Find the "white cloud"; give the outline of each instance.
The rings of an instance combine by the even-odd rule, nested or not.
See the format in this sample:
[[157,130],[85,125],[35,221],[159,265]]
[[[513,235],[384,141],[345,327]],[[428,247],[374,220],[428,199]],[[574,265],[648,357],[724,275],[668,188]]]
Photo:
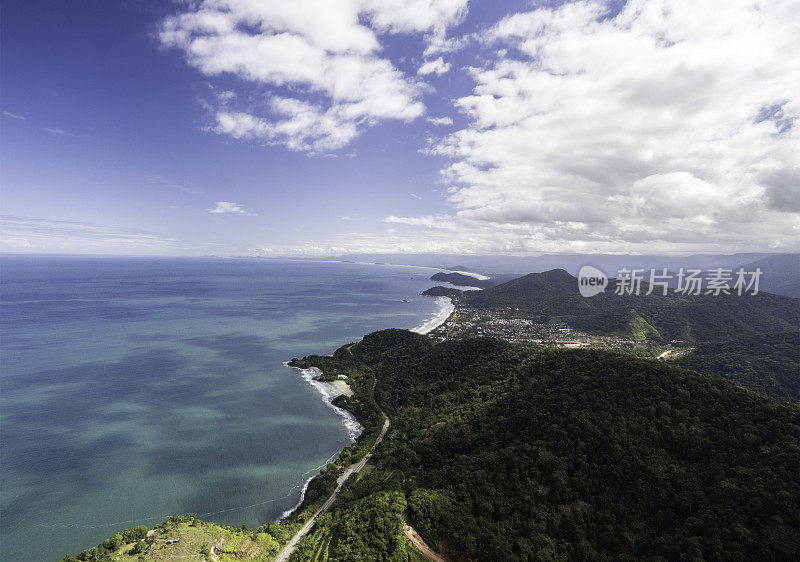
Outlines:
[[449,27],[462,21],[467,12],[467,0],[365,0],[360,2],[365,12],[369,14],[372,26],[378,30],[399,33],[423,32],[442,33]]
[[432,74],[441,75],[447,73],[450,69],[450,63],[445,62],[442,57],[433,60],[427,61],[419,67],[417,74],[422,75],[427,75]]
[[384,231],[368,232],[352,232],[332,235],[328,237],[329,243],[324,244],[309,242],[284,246],[271,246],[259,249],[263,253],[271,255],[308,255],[329,256],[347,253],[437,253],[453,252],[463,254],[472,254],[479,253],[485,245],[485,240],[482,235],[475,235],[465,231],[460,239],[454,239],[450,233],[432,228],[427,230],[424,237],[415,236],[401,230],[401,228],[388,228]]
[[167,237],[154,233],[82,222],[62,221],[16,216],[0,216],[0,250],[12,252],[45,253],[152,254],[176,255],[209,250],[214,246],[197,242],[186,244],[175,238]]
[[259,254],[271,256],[299,256],[303,257],[326,256],[330,256],[342,254],[348,251],[347,247],[343,247],[332,245],[326,245],[324,246],[312,243],[306,243],[294,246],[262,247],[252,250],[257,255]]
[[436,126],[444,126],[453,124],[452,118],[448,117],[439,117],[437,118],[431,117],[426,120]]
[[423,54],[427,57],[438,53],[454,51],[460,44],[457,39],[446,37],[447,29],[462,22],[468,11],[468,0],[364,0],[362,4],[370,15],[370,22],[378,31],[398,33],[425,33],[427,46]]
[[385,218],[384,222],[418,226],[423,226],[429,228],[437,227],[438,228],[446,228],[451,226],[451,217],[444,215],[435,215],[420,217],[399,217],[391,215]]
[[26,120],[26,117],[6,111],[2,111],[2,115],[17,120]]
[[68,132],[60,128],[43,127],[44,131],[54,135],[68,137],[79,137],[80,135]]
[[215,214],[234,214],[253,215],[253,213],[248,212],[237,203],[224,201],[215,201],[215,207],[206,210],[210,213]]
[[[427,33],[439,37],[448,26],[461,20],[466,10],[466,0],[320,0],[297,2],[250,0],[202,0],[189,5],[183,13],[167,18],[161,25],[159,36],[163,45],[181,50],[190,64],[209,77],[234,76],[247,83],[270,87],[269,115],[249,107],[228,107],[237,97],[232,90],[226,89],[214,117],[216,122],[212,129],[222,134],[282,144],[293,150],[320,152],[342,148],[365,128],[385,119],[413,120],[424,113],[421,85],[406,76],[382,55],[377,33]],[[297,97],[287,97],[285,90]]]
[[454,212],[432,217],[390,217],[385,220],[404,225],[407,240],[452,241],[451,251],[468,244],[477,251],[693,251],[797,248],[800,244],[800,185],[797,181],[800,149],[800,36],[797,0],[754,1],[750,0],[631,0],[614,16],[603,2],[586,1],[509,16],[482,35],[483,44],[496,51],[494,62],[470,70],[475,83],[474,92],[455,101],[469,125],[430,145],[427,152],[452,160],[442,174]]
[[275,120],[255,117],[246,113],[235,113],[220,111],[216,116],[217,122],[216,131],[236,138],[259,139],[274,143],[281,143],[291,150],[319,152],[339,149],[345,146],[358,134],[357,123],[343,115],[341,106],[336,106],[326,109],[295,99],[273,97],[270,104],[274,115],[279,117]]

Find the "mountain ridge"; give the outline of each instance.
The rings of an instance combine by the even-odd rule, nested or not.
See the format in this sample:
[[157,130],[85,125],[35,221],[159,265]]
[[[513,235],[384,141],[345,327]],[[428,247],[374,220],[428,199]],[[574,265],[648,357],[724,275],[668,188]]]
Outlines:
[[633,320],[640,319],[655,330],[647,330],[651,337],[658,340],[708,341],[733,338],[760,333],[788,331],[800,329],[800,299],[762,292],[758,294],[682,295],[670,289],[666,295],[659,294],[660,288],[647,296],[648,284],[643,281],[639,295],[617,295],[614,291],[614,279],[609,280],[609,285],[605,292],[589,298],[582,297],[579,292],[577,279],[563,269],[555,269],[547,272],[529,274],[481,291],[466,292],[459,297],[459,302],[467,306],[492,309],[512,308],[526,313],[539,322],[563,321],[575,328],[592,333],[619,334],[631,335],[630,325]]

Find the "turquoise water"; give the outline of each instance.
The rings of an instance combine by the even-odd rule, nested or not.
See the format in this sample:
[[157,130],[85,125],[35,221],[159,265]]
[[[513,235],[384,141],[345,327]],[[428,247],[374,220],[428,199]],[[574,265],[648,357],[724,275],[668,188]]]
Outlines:
[[437,313],[437,302],[418,294],[430,286],[430,270],[392,266],[257,260],[173,259],[40,258],[7,256],[0,258],[0,376],[0,491],[0,560],[54,560],[97,544],[115,531],[138,524],[155,525],[174,513],[197,513],[201,518],[233,525],[257,526],[295,505],[308,478],[352,440],[342,420],[296,370],[282,366],[285,360],[311,353],[327,353],[374,330],[390,327],[413,328]]

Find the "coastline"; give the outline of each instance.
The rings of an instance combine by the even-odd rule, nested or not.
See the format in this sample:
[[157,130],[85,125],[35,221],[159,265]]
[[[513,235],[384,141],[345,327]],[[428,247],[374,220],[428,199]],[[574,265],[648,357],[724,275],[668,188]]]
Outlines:
[[[278,513],[276,520],[286,522],[287,517],[291,523],[298,508],[304,509],[303,502],[309,503],[313,499],[319,484],[311,481],[320,476],[320,470],[331,464],[342,451],[339,449],[347,449],[353,443],[359,444],[359,436],[366,444],[373,436],[372,427],[366,422],[362,425],[353,414],[336,404],[348,404],[347,400],[338,397],[348,394],[352,395],[355,388],[357,394],[363,391],[354,381],[352,389],[344,380],[333,380],[326,382],[315,379],[322,373],[315,369],[304,369],[297,367],[291,367],[298,369],[302,378],[319,392],[320,399],[338,415],[345,428],[347,439],[336,427],[336,422],[332,425],[336,430],[333,435],[339,445],[334,446],[337,450],[327,462],[304,473],[292,479],[291,489],[274,496],[280,495],[280,504],[276,506]],[[414,331],[421,334],[426,334],[442,324],[449,316],[453,309],[452,301],[448,298],[434,297],[435,306],[430,307],[426,299],[417,296],[414,300],[414,310],[409,316],[405,316],[405,326],[400,326],[410,328],[415,325]],[[208,515],[215,521],[228,520],[229,516],[220,516],[216,513],[253,507],[251,506],[238,506],[234,508],[228,508],[223,504],[224,509],[217,511],[211,509],[195,511],[208,511]],[[423,272],[422,276],[417,273],[413,274],[414,283],[421,282],[420,285],[432,286],[433,282],[420,281],[422,277],[426,277]],[[386,272],[385,276],[398,279],[402,282],[407,278],[413,278],[409,275],[399,274],[395,271],[394,275]],[[273,365],[280,362],[285,366],[290,366],[280,357],[272,358]],[[292,494],[298,494],[295,504],[289,504]],[[389,325],[393,323],[391,315],[387,315],[385,325]],[[390,267],[399,267],[414,268],[419,266],[390,265]],[[383,272],[378,271],[369,273],[376,276],[384,276]],[[324,409],[318,412],[325,418]],[[362,397],[358,404],[366,404]],[[325,483],[324,474],[319,482]],[[311,396],[310,403],[317,404]],[[277,500],[269,499],[261,504]],[[283,499],[288,491],[289,495],[287,499]],[[395,316],[395,321],[403,317]],[[315,465],[321,461],[311,462]],[[401,308],[405,305],[395,305]],[[158,516],[147,518],[154,519]],[[302,472],[302,468],[296,472]],[[335,379],[331,376],[326,378]],[[264,522],[259,519],[259,523]]]
[[[333,399],[341,395],[351,396],[353,392],[344,381],[335,381],[333,384],[315,380],[323,372],[315,366],[305,369],[294,367],[284,361],[283,366],[300,371],[301,377],[320,393],[324,402],[337,414],[343,418],[343,423],[352,442],[355,443],[358,436],[363,432],[364,428],[357,420],[353,414],[333,404]],[[276,520],[279,523],[291,515],[304,502],[307,490],[312,480],[318,476],[320,466],[308,472],[312,474],[306,480],[301,489],[300,496],[296,504],[279,515]],[[343,390],[342,385],[348,386],[348,391]]]
[[304,502],[307,490],[311,482],[317,475],[313,475],[306,480],[301,489],[300,497],[295,505],[281,513],[276,519],[276,523],[280,523],[288,517]]
[[455,306],[451,298],[442,296],[443,297],[435,297],[436,301],[440,308],[430,319],[421,325],[412,329],[411,331],[421,334],[426,334],[432,331],[444,323],[455,310]]
[[[341,395],[352,396],[354,392],[345,381],[341,380],[327,382],[316,380],[323,373],[318,367],[312,367],[305,369],[291,366],[287,360],[282,365],[300,371],[302,378],[319,392],[324,402],[342,418],[349,437],[354,444],[365,428],[358,421],[352,413],[333,404],[333,400]],[[418,327],[410,330],[420,334],[426,334],[440,326],[451,316],[456,308],[450,297],[435,297],[436,302],[439,306],[439,310],[430,318]],[[279,515],[276,520],[280,523],[294,513],[303,504],[310,482],[320,474],[316,473],[310,476],[303,484],[299,498],[296,504]]]
[[[316,380],[316,378],[322,374],[322,371],[316,367],[312,367],[308,369],[293,367],[284,361],[284,366],[290,368],[299,370],[302,378],[317,390],[321,395],[323,400],[335,413],[343,418],[343,422],[350,438],[354,442],[364,429],[352,413],[333,404],[333,400],[337,397],[344,394],[349,396],[352,395],[352,391],[344,381],[337,381],[329,383]],[[347,390],[343,389],[342,385],[347,386]]]

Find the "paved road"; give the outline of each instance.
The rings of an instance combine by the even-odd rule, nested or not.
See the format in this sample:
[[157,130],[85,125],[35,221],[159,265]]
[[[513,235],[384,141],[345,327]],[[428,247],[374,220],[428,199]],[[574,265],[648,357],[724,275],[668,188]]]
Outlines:
[[385,420],[384,425],[374,445],[362,460],[346,469],[337,480],[337,487],[331,495],[325,502],[303,526],[286,546],[274,561],[277,562],[285,562],[289,557],[298,543],[309,531],[320,514],[326,512],[335,500],[345,482],[351,474],[360,472],[371,456],[375,448],[382,440],[389,426],[389,419],[384,414]]

